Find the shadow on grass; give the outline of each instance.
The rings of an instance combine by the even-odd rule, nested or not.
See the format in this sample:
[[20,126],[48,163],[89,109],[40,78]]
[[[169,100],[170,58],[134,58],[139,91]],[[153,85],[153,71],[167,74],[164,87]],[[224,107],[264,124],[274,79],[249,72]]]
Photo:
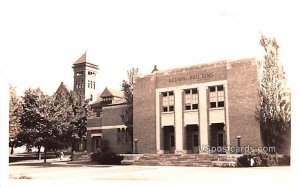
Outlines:
[[[37,152],[31,152],[29,153],[22,153],[11,155],[9,157],[9,163],[19,162],[21,161],[32,160],[36,160],[38,159]],[[51,159],[59,157],[58,156],[58,155],[54,153],[56,152],[47,152],[47,159]],[[41,154],[41,159],[43,160],[45,158],[42,152]],[[65,155],[69,155],[72,153],[64,152]]]
[[15,164],[10,164],[10,166],[26,166],[35,168],[39,168],[56,167],[94,167],[96,166],[102,168],[112,167],[112,165],[99,165],[99,163],[93,162],[80,162],[66,161],[62,161],[48,162],[44,163],[41,159],[41,162],[39,162],[25,163],[27,162]]

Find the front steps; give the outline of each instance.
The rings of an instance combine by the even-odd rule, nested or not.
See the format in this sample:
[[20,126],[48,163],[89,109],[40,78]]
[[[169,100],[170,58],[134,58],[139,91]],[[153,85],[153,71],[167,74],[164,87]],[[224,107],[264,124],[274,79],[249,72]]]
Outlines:
[[121,164],[127,164],[149,166],[187,166],[206,167],[210,167],[214,166],[221,167],[235,167],[237,159],[240,155],[227,154],[188,154],[184,155],[172,154],[139,154],[139,156],[136,156],[133,154],[129,155],[124,155],[124,159]]

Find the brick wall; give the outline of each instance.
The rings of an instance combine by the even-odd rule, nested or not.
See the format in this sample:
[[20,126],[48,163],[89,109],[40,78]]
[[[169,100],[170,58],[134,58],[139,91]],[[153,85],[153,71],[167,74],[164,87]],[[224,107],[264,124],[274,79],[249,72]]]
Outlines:
[[102,126],[113,125],[120,125],[125,124],[122,121],[121,116],[122,112],[126,106],[127,105],[116,105],[118,106],[113,106],[103,107],[102,112]]
[[130,139],[128,139],[127,143],[124,137],[121,137],[120,141],[118,143],[117,133],[117,129],[103,129],[102,132],[102,138],[108,142],[108,146],[110,147],[111,151],[118,154],[131,153],[131,147],[130,143],[131,143]]
[[[117,134],[118,128],[115,128],[111,129],[102,129],[102,138],[107,141],[109,146],[113,152],[118,153],[126,153],[131,152],[131,150],[130,140],[129,139],[126,143],[124,138],[120,140],[122,141],[118,142],[117,141]],[[117,106],[113,106],[103,107],[102,112],[102,125],[103,127],[107,126],[120,125],[124,125],[121,118],[122,111],[125,109],[126,105],[115,105]]]
[[156,153],[156,133],[155,110],[155,99],[156,79],[152,76],[143,78],[137,78],[134,86],[134,90],[133,95],[134,95],[133,104],[134,108],[133,109],[133,139],[138,139],[137,147],[138,149],[138,153]]
[[257,87],[258,88],[257,64],[255,59],[248,59],[235,62],[228,63],[227,71],[228,89],[228,95],[230,134],[230,141],[231,145],[237,145],[236,136],[241,136],[241,145],[249,145],[254,147],[261,146],[260,131],[259,124],[255,118],[255,112],[258,99]]

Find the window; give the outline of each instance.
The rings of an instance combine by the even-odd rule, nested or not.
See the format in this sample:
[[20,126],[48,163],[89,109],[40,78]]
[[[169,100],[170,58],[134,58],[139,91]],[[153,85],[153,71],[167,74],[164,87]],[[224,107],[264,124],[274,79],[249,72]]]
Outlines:
[[213,86],[209,87],[210,106],[210,108],[213,108],[224,107],[224,89],[223,85],[219,85],[217,86]]
[[77,73],[76,71],[76,76],[79,76],[84,75],[84,71],[78,71]]
[[95,89],[95,82],[93,82],[93,89]]
[[90,101],[93,101],[93,95],[91,93],[90,97]]
[[185,110],[193,110],[198,109],[198,91],[195,87],[194,89],[188,89],[184,91],[185,97]]
[[81,85],[81,88],[84,88],[84,81],[82,80],[80,81]]
[[165,112],[173,112],[174,110],[174,92],[172,91],[168,91],[170,92],[163,92],[162,95],[162,111]]
[[90,81],[88,79],[88,88],[90,88]]

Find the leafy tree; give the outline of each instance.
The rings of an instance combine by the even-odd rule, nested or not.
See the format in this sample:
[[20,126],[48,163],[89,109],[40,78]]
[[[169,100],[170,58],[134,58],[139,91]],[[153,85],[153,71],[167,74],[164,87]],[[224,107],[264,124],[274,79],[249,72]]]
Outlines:
[[55,99],[56,103],[61,105],[62,110],[60,120],[61,118],[61,126],[63,134],[61,136],[61,143],[65,143],[72,147],[72,152],[78,150],[79,145],[86,139],[87,135],[87,128],[86,130],[87,123],[87,119],[91,114],[91,108],[88,100],[84,100],[84,97],[72,91],[68,93],[55,93]]
[[23,99],[22,103],[23,111],[20,118],[21,131],[18,136],[18,140],[22,141],[23,144],[25,144],[29,147],[35,146],[39,148],[38,155],[40,152],[40,148],[44,146],[44,151],[45,157],[44,162],[46,162],[47,156],[47,150],[53,147],[53,143],[56,143],[57,140],[62,133],[60,118],[61,114],[60,112],[61,106],[54,103],[54,98],[51,96],[45,95],[39,88],[34,90],[30,89],[26,90]]
[[127,128],[129,135],[131,143],[132,151],[133,149],[133,144],[132,146],[133,138],[133,96],[133,91],[134,77],[138,75],[138,68],[131,68],[131,69],[127,71],[128,79],[129,80],[123,80],[122,85],[122,89],[121,89],[124,93],[124,97],[126,101],[127,106],[126,107],[122,112],[121,115],[122,122],[124,123]]
[[16,88],[11,85],[9,85],[10,98],[9,105],[9,145],[11,149],[11,152],[9,153],[13,154],[14,150],[13,151],[14,147],[20,146],[21,144],[17,141],[16,137],[18,133],[20,130],[19,120],[20,114],[22,109],[21,108],[20,98],[16,95]]
[[257,107],[257,120],[259,121],[260,125],[262,140],[265,146],[276,146],[276,153],[282,149],[283,149],[284,143],[287,142],[289,137],[286,135],[290,134],[291,119],[290,102],[290,94],[289,90],[287,86],[285,74],[283,67],[280,63],[279,58],[279,46],[274,38],[269,38],[262,35],[260,40],[260,44],[264,49],[265,53],[264,60],[260,64],[260,81],[261,79],[259,90],[259,103]]

